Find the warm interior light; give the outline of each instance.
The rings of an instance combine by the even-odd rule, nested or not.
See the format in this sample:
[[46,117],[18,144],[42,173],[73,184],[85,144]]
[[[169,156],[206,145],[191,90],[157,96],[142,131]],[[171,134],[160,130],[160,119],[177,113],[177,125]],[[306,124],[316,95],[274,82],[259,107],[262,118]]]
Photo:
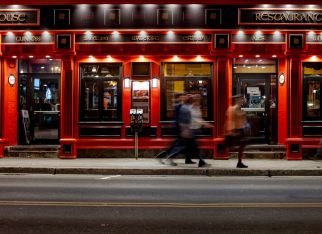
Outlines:
[[158,80],[155,76],[152,80],[152,88],[157,88],[158,86]]
[[130,79],[128,78],[124,78],[124,88],[130,88]]

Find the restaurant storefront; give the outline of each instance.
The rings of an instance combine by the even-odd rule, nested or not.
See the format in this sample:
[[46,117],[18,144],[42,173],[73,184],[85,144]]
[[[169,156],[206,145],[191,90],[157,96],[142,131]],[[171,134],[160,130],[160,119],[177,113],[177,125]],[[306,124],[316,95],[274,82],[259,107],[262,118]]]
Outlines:
[[113,150],[125,155],[134,148],[134,135],[130,125],[130,108],[143,109],[143,123],[139,146],[142,151],[154,152],[167,147],[175,135],[174,116],[174,101],[176,93],[200,94],[202,98],[201,109],[204,120],[212,124],[212,128],[202,129],[199,135],[200,147],[216,159],[228,159],[228,153],[224,143],[225,112],[234,94],[242,94],[246,102],[242,109],[246,112],[248,122],[247,133],[253,144],[285,145],[287,159],[302,159],[303,150],[317,146],[322,133],[322,116],[320,108],[320,94],[322,63],[321,47],[322,5],[311,8],[299,5],[295,7],[252,5],[178,5],[155,4],[133,5],[121,4],[114,5],[40,5],[20,6],[2,5],[0,9],[1,58],[1,120],[0,155],[4,156],[4,148],[8,146],[36,144],[60,144],[60,158],[75,158],[99,151],[112,155]]

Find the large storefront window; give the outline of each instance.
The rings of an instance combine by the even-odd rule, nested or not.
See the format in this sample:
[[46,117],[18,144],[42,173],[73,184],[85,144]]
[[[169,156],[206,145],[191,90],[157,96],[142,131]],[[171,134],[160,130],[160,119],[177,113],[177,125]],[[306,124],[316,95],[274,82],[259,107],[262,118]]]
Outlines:
[[312,62],[303,63],[303,120],[322,120],[321,107],[320,109],[321,94],[320,90],[322,85],[322,63]]
[[247,131],[246,133],[253,143],[277,143],[277,65],[276,60],[259,58],[255,59],[251,58],[239,58],[233,60],[233,88],[232,93],[233,95],[240,94],[244,96],[244,100],[245,102],[242,108],[246,113],[248,125]]
[[83,120],[106,121],[117,120],[121,120],[121,102],[120,98],[121,82],[121,64],[117,63],[85,63],[80,65],[81,93],[80,98],[80,119]]
[[164,120],[173,120],[174,116],[175,96],[178,93],[200,94],[202,97],[201,109],[203,118],[206,120],[212,120],[212,97],[211,92],[212,70],[212,64],[208,63],[164,63],[162,67],[163,76],[163,80],[162,80],[164,92],[163,93],[163,104],[161,110],[161,118]]

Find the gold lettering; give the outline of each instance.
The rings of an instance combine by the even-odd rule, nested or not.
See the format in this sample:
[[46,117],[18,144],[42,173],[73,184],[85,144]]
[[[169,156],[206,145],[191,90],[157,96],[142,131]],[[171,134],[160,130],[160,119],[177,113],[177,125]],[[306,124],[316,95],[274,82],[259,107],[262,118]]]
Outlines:
[[255,13],[255,17],[256,21],[260,21],[275,22],[279,23],[280,22],[292,22],[297,23],[295,22],[301,23],[305,22],[308,23],[312,22],[315,23],[322,22],[322,13],[306,12],[300,13],[302,12],[285,12],[281,13],[277,12],[267,13],[268,12],[265,12],[261,13]]
[[0,13],[0,23],[21,23],[26,22],[27,16],[25,13]]

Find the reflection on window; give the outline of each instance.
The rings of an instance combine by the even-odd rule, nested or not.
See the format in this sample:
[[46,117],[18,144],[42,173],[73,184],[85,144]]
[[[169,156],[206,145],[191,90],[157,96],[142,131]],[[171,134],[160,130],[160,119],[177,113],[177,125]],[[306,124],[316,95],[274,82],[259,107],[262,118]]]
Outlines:
[[211,64],[201,63],[166,63],[164,66],[164,76],[167,77],[188,77],[195,76],[193,77],[204,76],[210,76],[211,74]]
[[91,63],[87,64],[80,64],[81,74],[80,78],[81,80],[81,111],[80,118],[83,120],[121,120],[121,103],[119,99],[120,95],[119,96],[121,82],[120,81],[120,76],[121,64],[107,63]]
[[303,106],[303,119],[306,120],[320,120],[322,119],[320,107],[321,94],[320,90],[322,81],[322,63],[319,63],[314,62],[310,63],[304,63],[303,66],[304,75],[303,80],[303,90],[304,94],[303,95],[304,99]]
[[308,81],[307,84],[307,91],[306,89],[307,97],[307,117],[319,117],[320,115],[320,82],[318,81]]
[[259,58],[253,59],[255,58],[235,58],[233,61],[233,72],[236,73],[256,73],[254,74],[262,73],[277,73],[277,71],[276,60],[272,59],[267,59]]
[[27,73],[55,73],[59,74],[61,71],[61,64],[60,60],[50,59],[31,59],[33,60],[21,59],[23,60],[19,60],[19,72],[20,74]]
[[200,94],[202,98],[201,109],[203,118],[207,120],[211,119],[210,112],[211,114],[211,102],[212,98],[210,94],[211,71],[212,67],[210,63],[178,63],[180,64],[172,63],[166,63],[163,67],[163,71],[166,71],[163,83],[165,87],[165,92],[164,97],[165,103],[163,106],[165,107],[162,118],[166,120],[171,120],[174,118],[175,110],[175,103],[176,95],[183,93],[196,94]]

